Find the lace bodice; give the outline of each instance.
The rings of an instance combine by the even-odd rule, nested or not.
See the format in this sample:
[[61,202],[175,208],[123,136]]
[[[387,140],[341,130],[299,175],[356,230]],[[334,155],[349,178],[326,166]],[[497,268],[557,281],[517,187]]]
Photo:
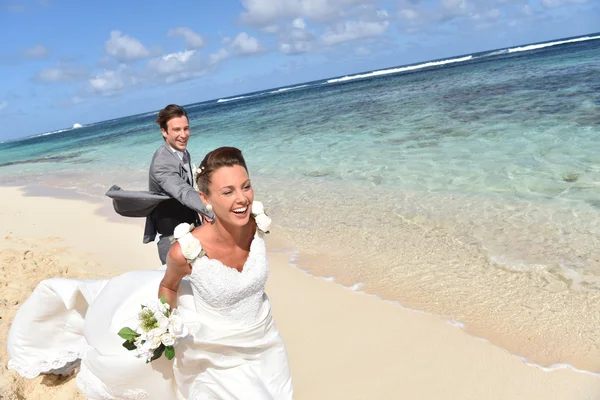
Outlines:
[[252,324],[256,319],[261,307],[264,290],[268,275],[268,263],[266,255],[266,248],[262,232],[258,230],[250,246],[250,252],[241,272],[233,268],[228,267],[218,260],[208,258],[203,253],[191,261],[192,272],[189,276],[197,309],[205,304],[219,312],[223,316],[244,324]]

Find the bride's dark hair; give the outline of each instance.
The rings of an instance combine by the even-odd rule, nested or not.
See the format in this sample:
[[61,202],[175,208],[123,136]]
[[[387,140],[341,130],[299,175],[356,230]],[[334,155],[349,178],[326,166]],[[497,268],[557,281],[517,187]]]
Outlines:
[[241,151],[234,147],[220,147],[208,153],[200,164],[199,168],[202,171],[197,175],[196,182],[200,191],[208,195],[208,186],[210,183],[212,174],[218,169],[222,167],[230,167],[236,165],[242,166],[247,171],[246,163]]

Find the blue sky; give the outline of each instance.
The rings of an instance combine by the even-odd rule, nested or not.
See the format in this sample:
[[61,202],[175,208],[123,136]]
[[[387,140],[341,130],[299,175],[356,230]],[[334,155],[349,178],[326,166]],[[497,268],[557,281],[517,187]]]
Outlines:
[[3,40],[0,49],[0,116],[3,120],[0,140],[5,140],[128,115],[157,110],[170,103],[186,104],[319,79],[487,50],[592,33],[600,31],[600,0],[274,0],[146,2],[114,1],[0,0],[0,21]]

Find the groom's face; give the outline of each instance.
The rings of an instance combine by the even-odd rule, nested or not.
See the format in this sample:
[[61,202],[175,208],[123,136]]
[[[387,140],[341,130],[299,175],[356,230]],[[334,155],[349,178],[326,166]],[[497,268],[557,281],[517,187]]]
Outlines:
[[188,120],[186,116],[179,117],[175,117],[171,119],[167,122],[167,130],[162,130],[163,137],[164,137],[168,145],[177,150],[182,152],[185,151],[190,134],[190,130]]

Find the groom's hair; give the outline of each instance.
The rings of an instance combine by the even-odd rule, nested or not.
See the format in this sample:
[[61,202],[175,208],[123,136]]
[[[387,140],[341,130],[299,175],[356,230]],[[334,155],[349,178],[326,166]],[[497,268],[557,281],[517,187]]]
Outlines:
[[248,171],[245,160],[240,150],[234,147],[220,147],[208,153],[200,164],[199,168],[201,171],[197,176],[196,182],[200,191],[208,195],[208,186],[210,183],[213,173],[218,169],[222,167],[231,167],[235,165],[241,166]]
[[161,129],[167,131],[167,127],[168,121],[173,118],[185,116],[187,118],[187,114],[185,110],[181,106],[174,104],[169,104],[163,109],[159,111],[157,120],[155,122],[159,125]]

